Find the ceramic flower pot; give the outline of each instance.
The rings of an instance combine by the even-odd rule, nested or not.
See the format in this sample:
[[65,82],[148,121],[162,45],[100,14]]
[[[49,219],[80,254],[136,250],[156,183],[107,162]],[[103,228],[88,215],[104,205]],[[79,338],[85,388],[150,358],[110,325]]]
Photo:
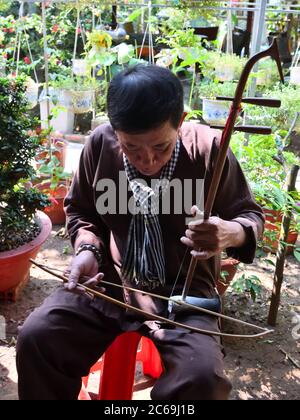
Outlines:
[[15,302],[19,288],[27,282],[29,278],[29,273],[31,264],[29,260],[31,258],[35,258],[41,246],[47,239],[51,233],[52,225],[48,216],[44,212],[37,212],[38,222],[41,227],[41,231],[37,237],[28,243],[13,250],[0,252],[0,297],[6,300],[14,300]]
[[231,102],[225,101],[221,101],[204,98],[203,97],[203,102],[202,109],[203,113],[202,116],[205,121],[209,124],[213,125],[215,124],[220,125],[225,124],[227,118],[229,114]]
[[92,110],[94,105],[95,90],[91,90],[82,91],[68,90],[70,91],[65,90],[64,93],[67,102],[66,107],[70,110],[75,114],[79,114],[88,112]]

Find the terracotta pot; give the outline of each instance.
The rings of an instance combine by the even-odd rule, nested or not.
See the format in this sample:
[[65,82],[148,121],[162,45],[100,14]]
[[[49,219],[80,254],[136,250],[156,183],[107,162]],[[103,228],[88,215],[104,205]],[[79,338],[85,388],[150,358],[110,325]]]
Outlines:
[[52,225],[48,216],[42,212],[37,212],[38,218],[41,225],[41,232],[37,237],[28,243],[13,250],[0,252],[0,292],[2,296],[15,300],[16,295],[15,290],[21,285],[26,283],[29,278],[29,272],[31,264],[29,260],[31,258],[35,258],[41,246],[47,239],[51,233]]
[[49,217],[53,225],[57,225],[65,224],[66,218],[64,210],[64,200],[67,194],[68,190],[67,185],[61,185],[56,189],[54,191],[50,189],[50,181],[42,184],[37,184],[36,187],[42,192],[48,195],[52,203],[52,204],[44,209],[44,211]]
[[154,57],[157,53],[157,51],[156,50],[151,48],[150,46],[145,45],[142,47],[138,47],[137,50],[137,56],[145,59],[149,59],[149,56],[152,56],[152,51],[153,49],[153,53]]
[[[265,231],[263,239],[265,245],[264,249],[269,252],[276,253],[278,248],[278,242],[280,234],[280,230],[283,216],[281,212],[277,210],[269,209],[263,209],[266,218],[265,227]],[[292,254],[294,249],[293,245],[297,242],[298,233],[290,229],[288,236],[287,243],[291,245],[287,247],[287,252],[286,250],[287,255]],[[271,238],[266,235],[266,231],[274,232],[274,237],[271,232]]]
[[220,277],[217,281],[216,286],[218,293],[222,296],[225,292],[229,286],[233,279],[237,271],[237,269],[239,262],[238,260],[231,258],[227,258],[229,259],[225,259],[221,260],[221,272],[225,272],[225,278]]

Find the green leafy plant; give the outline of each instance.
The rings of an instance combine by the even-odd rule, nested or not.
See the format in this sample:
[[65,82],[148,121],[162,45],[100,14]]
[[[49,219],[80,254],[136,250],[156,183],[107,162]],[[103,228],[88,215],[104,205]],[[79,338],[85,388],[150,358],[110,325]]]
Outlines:
[[216,81],[220,80],[220,70],[224,70],[225,67],[231,70],[232,76],[232,80],[238,81],[245,65],[247,60],[246,58],[242,58],[234,54],[230,54],[224,53],[217,51],[208,51],[205,58],[202,71],[203,75],[207,80]]
[[260,91],[264,92],[271,89],[278,83],[279,79],[279,75],[277,65],[275,61],[270,58],[266,58],[266,59],[260,61],[258,65],[258,69],[254,76],[256,77],[257,90]]
[[95,78],[89,77],[64,76],[60,76],[53,80],[52,79],[51,86],[55,89],[68,90],[72,90],[80,92],[85,91],[96,90],[99,88],[99,84]]
[[70,180],[70,174],[64,171],[64,169],[61,165],[57,157],[53,153],[52,156],[45,159],[37,172],[38,177],[45,178],[41,185],[50,183],[50,187],[45,188],[45,191],[58,189],[57,188],[62,185],[65,185],[66,181]]
[[284,131],[278,131],[268,136],[254,135],[249,137],[248,142],[246,142],[243,134],[235,134],[232,139],[231,146],[245,173],[255,197],[256,201],[263,207],[267,218],[263,239],[260,245],[266,252],[276,248],[278,240],[282,216],[291,211],[292,217],[290,228],[292,235],[300,230],[300,208],[298,204],[300,200],[299,192],[295,191],[288,193],[285,185],[288,173],[293,164],[297,164],[299,160],[294,153],[285,151],[285,142],[286,136]]
[[221,83],[215,82],[207,83],[203,81],[200,81],[197,85],[195,89],[196,94],[200,97],[203,98],[215,99],[218,96],[226,96],[233,97],[235,93],[237,85],[237,83],[233,82],[227,82]]
[[[291,124],[294,119],[296,112],[300,112],[300,85],[284,85],[277,83],[272,89],[268,90],[264,93],[264,97],[275,98],[281,100],[281,108],[273,108],[259,107],[250,105],[244,106],[249,123],[261,125],[272,125],[274,131],[289,130]],[[299,124],[295,126],[295,131],[299,131]]]
[[231,286],[233,290],[234,290],[239,293],[249,293],[253,301],[255,301],[257,297],[261,294],[261,283],[260,279],[256,276],[254,275],[250,275],[242,274],[242,275],[232,282]]
[[39,146],[39,137],[31,132],[37,125],[37,121],[29,117],[27,113],[27,101],[25,95],[25,80],[21,78],[12,79],[0,78],[0,201],[0,251],[10,250],[24,244],[36,236],[39,232],[39,227],[34,217],[36,210],[45,208],[49,203],[45,195],[32,188],[30,181],[34,174],[34,170],[31,163]]

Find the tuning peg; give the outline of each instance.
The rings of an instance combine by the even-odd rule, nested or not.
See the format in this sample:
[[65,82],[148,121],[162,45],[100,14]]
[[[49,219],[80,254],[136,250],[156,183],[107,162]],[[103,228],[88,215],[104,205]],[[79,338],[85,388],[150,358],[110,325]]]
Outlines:
[[[269,98],[262,98],[250,97],[248,98],[244,98],[242,99],[242,103],[246,103],[256,105],[264,106],[268,107],[279,108],[281,105],[281,100]],[[233,101],[234,97],[227,97],[219,96],[215,98],[218,100],[227,101]]]
[[[234,131],[238,131],[247,133],[254,134],[268,135],[272,133],[272,131],[271,127],[262,126],[258,126],[242,125],[240,126],[236,126],[234,127]],[[226,127],[222,126],[210,125],[211,128],[216,129],[222,130]]]

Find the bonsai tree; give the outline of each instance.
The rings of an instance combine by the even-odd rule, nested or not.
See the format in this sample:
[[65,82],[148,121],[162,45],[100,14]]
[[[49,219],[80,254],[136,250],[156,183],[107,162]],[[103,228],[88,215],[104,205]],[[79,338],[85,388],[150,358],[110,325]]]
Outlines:
[[39,144],[39,136],[33,130],[38,122],[27,114],[28,103],[25,94],[25,79],[21,78],[10,79],[6,78],[0,78],[0,197],[0,252],[14,249],[30,241],[39,234],[40,228],[35,216],[36,211],[45,208],[49,203],[47,197],[32,187],[30,180],[34,174],[34,169],[31,164]]

